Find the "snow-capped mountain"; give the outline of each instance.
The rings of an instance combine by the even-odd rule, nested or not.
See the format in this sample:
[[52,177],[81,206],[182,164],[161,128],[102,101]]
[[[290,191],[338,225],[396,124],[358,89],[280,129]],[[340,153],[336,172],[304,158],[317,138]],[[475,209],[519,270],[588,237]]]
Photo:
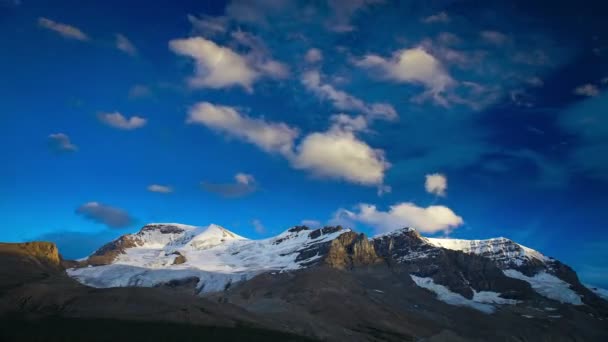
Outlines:
[[269,239],[259,240],[249,240],[214,224],[202,227],[165,223],[146,224],[138,233],[123,236],[99,249],[88,259],[90,267],[77,268],[68,270],[70,275],[85,284],[96,287],[153,286],[178,280],[197,279],[196,292],[210,292],[222,290],[234,282],[246,280],[262,272],[296,270],[314,262],[322,256],[309,253],[317,245],[332,240],[348,230],[340,229],[323,229],[312,231],[295,227]]
[[424,238],[413,228],[405,228],[370,238],[339,226],[312,230],[303,226],[296,226],[274,237],[261,240],[249,240],[215,224],[201,227],[166,223],[147,224],[137,233],[123,236],[105,245],[76,267],[68,270],[68,274],[82,283],[96,287],[155,286],[190,286],[198,294],[222,291],[263,273],[274,274],[323,266],[344,270],[350,270],[362,267],[389,267],[392,271],[410,275],[408,281],[434,293],[438,299],[449,304],[469,307],[485,313],[491,313],[501,306],[517,304],[529,300],[553,302],[576,305],[593,305],[600,299],[580,283],[573,270],[558,261],[506,238],[483,240],[468,240]]
[[478,255],[489,258],[506,268],[511,267],[518,267],[530,263],[544,263],[550,261],[551,259],[532,249],[524,246],[504,237],[482,240],[469,240],[441,238],[425,238],[429,243],[435,246],[464,252]]

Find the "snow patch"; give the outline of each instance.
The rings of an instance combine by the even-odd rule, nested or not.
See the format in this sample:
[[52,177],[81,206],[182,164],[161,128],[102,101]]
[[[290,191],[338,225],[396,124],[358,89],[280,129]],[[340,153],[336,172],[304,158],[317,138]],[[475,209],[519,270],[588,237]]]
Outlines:
[[492,314],[495,310],[495,306],[490,304],[518,304],[516,300],[502,298],[499,293],[488,291],[474,292],[473,299],[469,299],[457,293],[451,291],[446,287],[440,284],[436,284],[432,278],[419,277],[414,275],[410,275],[413,281],[420,287],[427,289],[436,294],[438,299],[450,305],[463,306],[467,306],[487,314]]
[[560,279],[555,276],[545,272],[540,272],[532,277],[529,277],[516,270],[510,269],[502,271],[506,276],[517,279],[523,280],[529,283],[536,292],[545,297],[564,303],[576,305],[581,305],[583,304],[580,296],[570,288],[570,284]]
[[516,243],[509,239],[502,237],[483,240],[471,240],[455,239],[433,238],[426,238],[427,242],[437,247],[453,250],[461,251],[465,253],[473,254],[488,257],[496,261],[506,264],[517,266],[521,266],[528,260],[535,259],[544,262],[550,261],[550,259],[535,250]]
[[601,288],[585,284],[584,284],[586,287],[598,296],[603,299],[608,301],[608,290],[606,289]]

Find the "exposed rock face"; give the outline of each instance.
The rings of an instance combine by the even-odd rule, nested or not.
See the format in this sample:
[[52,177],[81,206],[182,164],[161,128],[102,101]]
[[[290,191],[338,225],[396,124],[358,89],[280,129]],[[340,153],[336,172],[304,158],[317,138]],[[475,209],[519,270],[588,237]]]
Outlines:
[[354,267],[370,265],[382,262],[382,260],[377,254],[371,241],[363,234],[358,234],[354,232],[348,232],[341,235],[337,238],[331,241],[325,260],[326,264],[332,267],[340,269],[351,269]]
[[27,242],[25,243],[0,243],[0,253],[5,254],[9,254],[20,255],[32,259],[50,266],[60,267],[61,261],[57,246],[53,243],[49,242]]
[[186,262],[186,258],[181,253],[176,251],[177,252],[173,252],[173,254],[177,255],[174,260],[173,263],[175,265],[177,265],[182,264]]
[[96,266],[111,264],[116,258],[120,254],[124,253],[125,249],[137,246],[137,241],[129,235],[125,235],[103,246],[95,252],[88,258],[83,266],[89,265]]

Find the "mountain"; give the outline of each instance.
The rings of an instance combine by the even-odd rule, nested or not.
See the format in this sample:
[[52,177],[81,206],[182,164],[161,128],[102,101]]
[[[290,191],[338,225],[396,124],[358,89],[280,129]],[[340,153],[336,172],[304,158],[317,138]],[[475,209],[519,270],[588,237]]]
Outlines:
[[[73,262],[60,260],[59,265],[66,266],[62,282],[70,281],[70,293],[81,293],[86,303],[99,303],[81,292],[91,286],[96,297],[105,291],[130,291],[126,301],[140,309],[120,313],[124,319],[131,319],[134,314],[160,319],[154,312],[172,312],[182,305],[188,311],[192,302],[228,322],[240,321],[264,329],[270,328],[315,339],[335,341],[401,341],[424,339],[431,341],[487,340],[506,341],[602,341],[608,339],[608,303],[580,283],[574,271],[559,261],[505,238],[482,240],[434,239],[421,236],[415,229],[405,228],[371,238],[340,226],[313,229],[303,226],[295,226],[274,237],[260,240],[249,240],[217,225],[199,227],[178,224],[159,223],[146,225],[137,233],[125,235],[103,246],[86,259]],[[83,306],[70,296],[71,311],[87,317],[99,317],[101,309],[90,305]],[[188,320],[197,324],[210,324],[209,317],[189,316]],[[160,318],[179,322],[179,314]],[[14,300],[23,299],[24,294],[19,291]],[[117,309],[105,308],[105,315]]]

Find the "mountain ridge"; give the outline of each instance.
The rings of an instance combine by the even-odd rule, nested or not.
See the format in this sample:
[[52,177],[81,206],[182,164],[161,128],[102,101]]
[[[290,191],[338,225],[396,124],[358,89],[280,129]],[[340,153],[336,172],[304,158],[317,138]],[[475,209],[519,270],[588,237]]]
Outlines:
[[[519,270],[483,251],[491,250],[502,256],[503,249],[490,246],[474,249],[478,254],[439,247],[412,228],[403,228],[390,233],[372,237],[338,226],[313,229],[303,226],[295,226],[274,237],[258,240],[240,238],[219,226],[195,226],[156,224],[114,240],[93,253],[89,259],[113,256],[109,263],[95,266],[88,260],[70,263],[64,260],[60,264],[69,269],[46,270],[42,264],[18,263],[24,256],[7,260],[13,276],[1,280],[11,281],[9,291],[0,294],[0,313],[47,315],[66,317],[102,318],[113,317],[130,320],[185,322],[212,326],[217,324],[231,326],[243,321],[256,326],[327,341],[402,341],[422,339],[432,341],[478,341],[491,339],[498,341],[567,341],[571,338],[588,341],[603,341],[607,336],[608,304],[585,288],[581,289],[575,273],[555,259],[542,258],[548,265],[538,264],[536,258],[514,264]],[[12,281],[24,268],[36,268],[36,277]],[[508,243],[507,252],[513,252],[511,242],[498,240],[501,244]],[[199,239],[212,245],[192,246]]]
[[504,237],[481,240],[445,239],[423,237],[413,227],[406,227],[372,237],[338,226],[314,229],[304,226],[294,226],[273,237],[257,240],[251,240],[238,235],[218,225],[196,226],[168,223],[155,223],[143,226],[138,233],[124,235],[98,249],[85,261],[68,270],[68,274],[84,284],[96,287],[139,286],[159,286],[189,280],[195,282],[194,293],[201,294],[222,291],[235,284],[246,281],[262,273],[292,271],[322,265],[344,270],[384,263],[407,268],[413,280],[431,290],[445,289],[468,300],[480,299],[480,290],[494,299],[492,304],[509,303],[539,295],[551,300],[577,305],[587,304],[594,305],[603,300],[581,284],[573,270],[559,261]]

